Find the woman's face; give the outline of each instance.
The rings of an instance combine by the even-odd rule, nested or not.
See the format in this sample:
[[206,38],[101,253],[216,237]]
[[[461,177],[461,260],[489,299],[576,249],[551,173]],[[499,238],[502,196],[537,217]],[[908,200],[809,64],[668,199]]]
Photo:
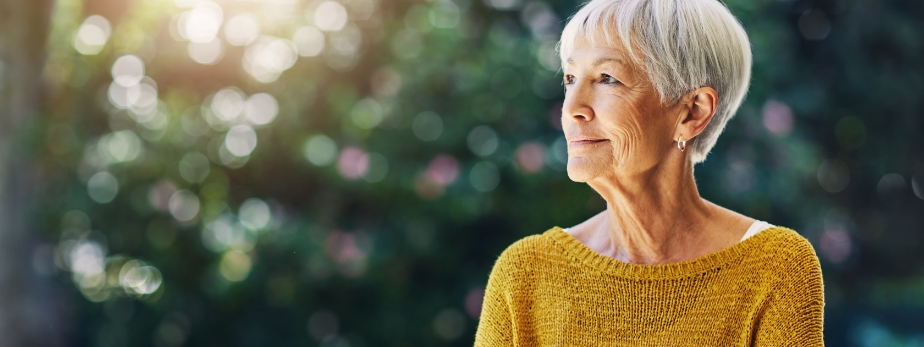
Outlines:
[[[674,143],[672,137],[679,118],[670,116],[679,114],[676,108],[661,106],[658,94],[648,79],[644,69],[632,64],[624,50],[619,47],[594,47],[579,39],[563,68],[566,92],[562,110],[562,126],[568,145],[568,158],[567,171],[570,179],[577,182],[586,182],[598,178],[615,179],[620,176],[638,174],[650,169],[658,163]],[[594,141],[580,141],[590,138]]]

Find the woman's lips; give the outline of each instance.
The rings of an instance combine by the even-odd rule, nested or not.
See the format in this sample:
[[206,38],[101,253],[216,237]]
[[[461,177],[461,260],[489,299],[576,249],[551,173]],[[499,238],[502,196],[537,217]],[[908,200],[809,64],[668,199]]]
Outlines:
[[569,147],[576,146],[582,146],[593,145],[608,141],[609,140],[603,139],[599,140],[587,140],[575,141],[569,142]]

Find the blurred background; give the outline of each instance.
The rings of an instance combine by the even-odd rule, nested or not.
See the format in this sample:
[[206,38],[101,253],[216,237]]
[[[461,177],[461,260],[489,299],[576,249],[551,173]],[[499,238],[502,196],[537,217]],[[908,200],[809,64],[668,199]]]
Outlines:
[[[570,181],[563,168],[568,155],[560,127],[561,75],[555,45],[565,21],[580,4],[570,0],[1,0],[0,11],[0,346],[472,346],[487,275],[500,252],[517,239],[557,226],[570,227],[605,209],[605,203],[588,186]],[[924,3],[917,0],[726,0],[748,31],[755,59],[750,93],[707,160],[695,168],[702,197],[753,217],[795,229],[811,241],[822,262],[826,294],[825,337],[828,346],[924,346],[924,128],[921,115],[924,110]]]

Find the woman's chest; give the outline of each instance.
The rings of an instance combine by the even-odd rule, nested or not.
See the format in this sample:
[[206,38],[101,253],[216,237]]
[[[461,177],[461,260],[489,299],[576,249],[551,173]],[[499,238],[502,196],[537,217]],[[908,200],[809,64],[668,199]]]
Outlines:
[[759,284],[759,278],[729,276],[718,271],[688,278],[668,280],[631,280],[590,274],[574,275],[564,278],[543,278],[533,287],[522,305],[526,310],[517,309],[514,320],[519,331],[518,339],[525,343],[543,346],[718,346],[745,345],[753,326],[770,295],[769,288]]

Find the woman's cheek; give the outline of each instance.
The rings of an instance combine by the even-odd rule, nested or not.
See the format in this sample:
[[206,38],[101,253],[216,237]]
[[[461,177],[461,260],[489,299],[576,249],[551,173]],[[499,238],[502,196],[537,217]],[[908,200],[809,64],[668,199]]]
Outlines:
[[623,167],[626,163],[630,162],[633,156],[633,149],[636,148],[635,143],[638,140],[630,129],[623,127],[618,129],[614,133],[613,139],[610,142],[613,162],[611,165]]

